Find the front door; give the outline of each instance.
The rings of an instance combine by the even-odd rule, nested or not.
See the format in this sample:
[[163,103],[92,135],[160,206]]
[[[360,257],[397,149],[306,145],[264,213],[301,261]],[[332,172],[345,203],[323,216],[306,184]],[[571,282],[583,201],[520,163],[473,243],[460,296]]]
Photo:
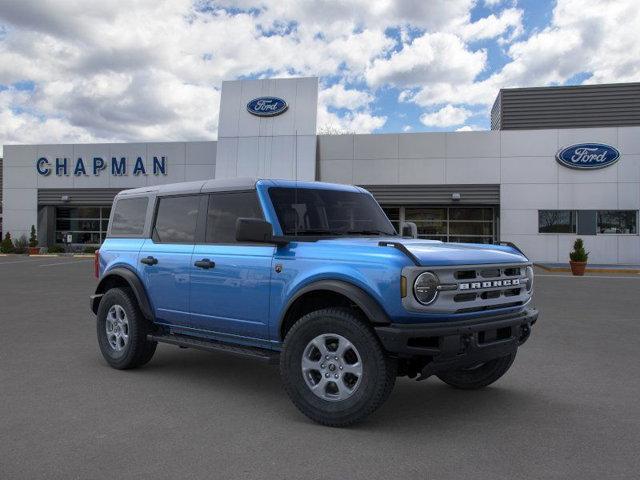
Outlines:
[[143,274],[144,281],[157,322],[174,326],[189,326],[189,297],[191,262],[194,246],[200,199],[200,195],[181,195],[183,196],[163,197],[158,199],[157,211],[153,231],[152,238],[145,241],[139,255],[140,267]]
[[269,303],[272,260],[275,246],[262,244],[238,244],[235,239],[235,226],[237,218],[263,218],[262,212],[255,191],[217,193],[209,195],[206,225],[205,243],[196,245],[191,258],[190,295],[191,320],[196,328],[232,337],[268,340]]

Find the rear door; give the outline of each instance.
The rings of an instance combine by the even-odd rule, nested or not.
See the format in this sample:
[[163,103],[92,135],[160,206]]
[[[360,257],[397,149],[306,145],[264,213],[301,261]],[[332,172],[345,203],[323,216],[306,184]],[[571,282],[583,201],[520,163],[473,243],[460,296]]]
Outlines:
[[189,293],[191,261],[196,235],[198,216],[201,200],[207,197],[200,195],[181,195],[158,198],[151,239],[146,239],[140,252],[139,261],[147,290],[157,321],[164,324],[179,326],[189,326]]
[[264,218],[255,191],[242,192],[226,192],[210,194],[208,200],[204,243],[195,245],[191,263],[190,309],[192,322],[196,328],[222,334],[264,340],[268,340],[269,297],[270,293],[271,265],[275,246],[263,244],[238,243],[235,239],[235,227],[237,218]]

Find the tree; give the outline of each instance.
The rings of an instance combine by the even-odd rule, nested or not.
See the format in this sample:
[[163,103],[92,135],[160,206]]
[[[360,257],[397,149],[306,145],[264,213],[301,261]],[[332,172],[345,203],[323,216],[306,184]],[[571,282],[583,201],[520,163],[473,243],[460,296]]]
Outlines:
[[14,251],[14,246],[9,232],[7,232],[3,240],[0,245],[0,251],[3,253],[13,253]]
[[344,128],[338,125],[332,123],[322,125],[317,128],[317,135],[346,135],[355,134],[355,132]]
[[38,244],[37,236],[35,227],[36,226],[32,225],[31,228],[29,240],[29,247],[36,247]]

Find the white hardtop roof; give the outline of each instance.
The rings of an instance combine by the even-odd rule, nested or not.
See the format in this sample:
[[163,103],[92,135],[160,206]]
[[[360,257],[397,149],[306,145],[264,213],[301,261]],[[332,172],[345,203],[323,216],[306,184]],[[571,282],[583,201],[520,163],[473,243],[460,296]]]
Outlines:
[[256,189],[256,182],[264,182],[272,186],[276,186],[288,188],[326,188],[360,192],[366,192],[362,188],[350,185],[311,181],[302,181],[275,179],[239,178],[228,178],[226,179],[214,179],[186,182],[175,183],[124,190],[118,193],[117,197],[124,197],[150,195],[163,196],[172,195],[205,193],[231,191],[250,190]]
[[216,191],[249,190],[254,189],[257,181],[255,178],[230,178],[228,179],[214,179],[174,183],[143,187],[132,189],[124,190],[118,193],[118,196],[135,196],[153,194],[164,195],[215,192]]

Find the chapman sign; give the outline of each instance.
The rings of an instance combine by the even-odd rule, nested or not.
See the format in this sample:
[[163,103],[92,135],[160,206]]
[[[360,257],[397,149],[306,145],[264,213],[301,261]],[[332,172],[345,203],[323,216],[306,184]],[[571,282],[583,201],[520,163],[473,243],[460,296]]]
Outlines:
[[570,146],[562,149],[557,153],[556,158],[559,163],[570,168],[589,170],[604,168],[617,162],[620,156],[619,151],[615,148],[608,145],[596,143],[584,143]]
[[145,165],[144,158],[139,156],[133,161],[129,162],[127,157],[113,157],[108,161],[100,157],[94,157],[90,159],[84,159],[80,156],[74,161],[65,157],[61,158],[49,159],[45,157],[38,158],[36,162],[37,173],[43,176],[47,176],[53,173],[58,176],[66,176],[70,175],[79,176],[99,176],[104,170],[114,176],[124,176],[130,173],[136,176],[152,174],[155,175],[167,175],[166,156],[158,157],[154,156],[151,165]]
[[285,100],[277,97],[260,97],[252,100],[247,104],[247,108],[248,112],[254,115],[264,117],[280,115],[287,110],[288,106]]

